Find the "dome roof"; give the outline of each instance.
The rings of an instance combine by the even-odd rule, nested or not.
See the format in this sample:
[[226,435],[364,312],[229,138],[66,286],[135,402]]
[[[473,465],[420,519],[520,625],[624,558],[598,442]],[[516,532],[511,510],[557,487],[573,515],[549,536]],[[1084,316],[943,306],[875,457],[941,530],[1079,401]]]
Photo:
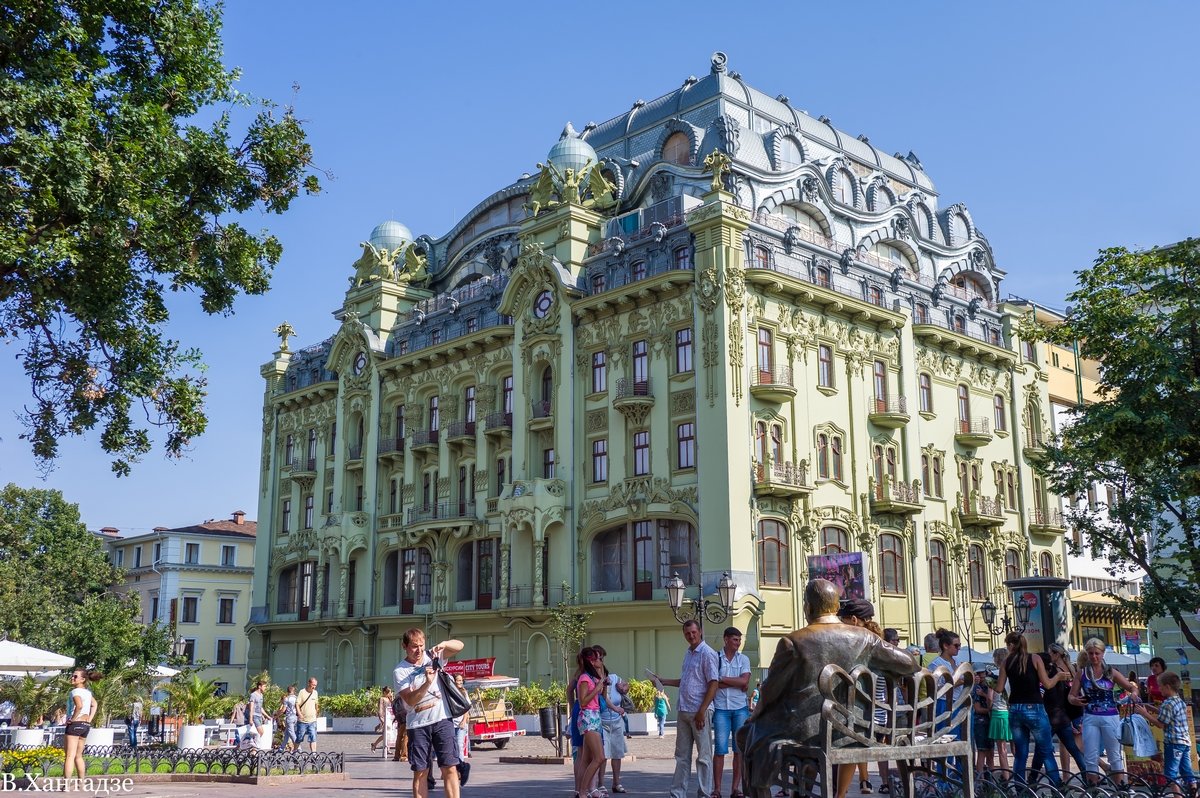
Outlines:
[[372,230],[368,240],[376,248],[396,249],[410,243],[413,239],[411,231],[404,225],[394,220],[389,220],[381,223]]
[[592,146],[578,136],[572,125],[568,122],[559,140],[550,150],[546,159],[561,171],[569,168],[579,172],[587,166],[589,161],[593,165],[597,164],[599,159],[596,152]]

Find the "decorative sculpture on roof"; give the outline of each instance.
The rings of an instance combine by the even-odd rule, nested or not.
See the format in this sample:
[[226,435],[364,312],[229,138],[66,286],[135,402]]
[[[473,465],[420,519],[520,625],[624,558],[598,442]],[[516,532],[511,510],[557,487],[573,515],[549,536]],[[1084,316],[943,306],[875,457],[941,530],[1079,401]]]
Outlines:
[[716,191],[724,189],[724,177],[725,173],[729,172],[732,161],[729,156],[715,148],[712,153],[705,157],[704,164],[704,172],[711,172],[713,175],[711,186],[711,190]]
[[295,329],[285,320],[274,329],[274,333],[280,337],[280,352],[289,352],[288,342],[288,338],[295,335]]
[[[535,217],[541,210],[552,208],[562,204],[574,204],[603,211],[616,206],[615,188],[604,176],[598,165],[593,164],[590,157],[581,169],[566,167],[560,171],[551,160],[537,165],[541,173],[530,193],[526,209]],[[585,200],[584,193],[590,194]]]
[[405,264],[399,271],[396,278],[398,282],[416,285],[426,282],[429,278],[427,267],[428,258],[424,250],[418,248],[415,244],[410,244],[405,252]]
[[356,287],[375,280],[391,278],[395,264],[404,248],[400,247],[390,250],[386,247],[376,247],[368,242],[361,242],[363,253],[354,265],[355,273],[351,283]]

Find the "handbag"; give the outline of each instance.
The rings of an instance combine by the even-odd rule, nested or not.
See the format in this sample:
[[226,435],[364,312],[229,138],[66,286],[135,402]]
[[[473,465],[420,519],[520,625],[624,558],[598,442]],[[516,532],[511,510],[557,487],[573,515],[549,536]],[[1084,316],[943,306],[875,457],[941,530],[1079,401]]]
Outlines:
[[468,696],[459,690],[452,676],[439,667],[436,676],[438,686],[443,698],[447,715],[452,719],[457,719],[468,713],[471,707],[471,702]]
[[1135,735],[1132,717],[1126,717],[1122,719],[1121,725],[1120,742],[1122,746],[1132,747],[1135,743]]
[[627,713],[636,712],[635,707],[633,702],[628,695],[621,695],[620,702],[620,706],[623,711]]

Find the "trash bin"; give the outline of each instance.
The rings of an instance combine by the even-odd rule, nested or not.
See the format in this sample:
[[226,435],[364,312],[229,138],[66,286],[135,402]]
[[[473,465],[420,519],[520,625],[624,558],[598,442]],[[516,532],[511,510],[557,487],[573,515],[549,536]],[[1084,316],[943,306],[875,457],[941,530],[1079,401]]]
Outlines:
[[538,713],[539,717],[539,732],[541,737],[551,740],[555,739],[557,733],[556,729],[555,710],[553,707],[544,707],[539,709]]

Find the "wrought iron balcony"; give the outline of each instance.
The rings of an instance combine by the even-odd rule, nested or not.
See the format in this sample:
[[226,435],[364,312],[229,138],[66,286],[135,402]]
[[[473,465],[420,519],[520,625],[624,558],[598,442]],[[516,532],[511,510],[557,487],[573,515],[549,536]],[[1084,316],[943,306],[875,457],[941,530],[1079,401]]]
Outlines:
[[[508,601],[508,607],[530,607],[535,606],[534,599],[538,594],[531,585],[509,586]],[[552,607],[564,599],[564,592],[561,586],[550,587],[544,585],[540,593],[541,601],[540,606]]]
[[293,474],[310,472],[315,474],[316,468],[316,458],[295,458],[290,461],[290,470]]
[[919,512],[923,509],[921,487],[919,481],[908,483],[885,475],[882,481],[876,484],[874,478],[870,479],[872,512],[879,513],[911,514]]
[[408,523],[412,524],[438,520],[449,520],[475,517],[475,502],[442,502],[435,504],[422,505],[408,509]]
[[533,431],[547,429],[553,425],[553,402],[546,400],[539,400],[531,403],[530,415],[528,422],[529,429]]
[[361,443],[357,444],[351,445],[348,448],[348,460],[353,461],[361,460],[362,458],[363,447]]
[[991,442],[993,438],[993,433],[990,420],[982,417],[968,420],[958,420],[956,428],[955,439],[957,443],[967,448],[973,449]]
[[457,421],[448,425],[446,429],[447,433],[447,438],[449,442],[474,442],[476,430],[476,421]]
[[1031,530],[1045,533],[1058,532],[1064,532],[1066,528],[1066,523],[1062,512],[1058,510],[1034,509],[1029,512],[1028,521]]
[[784,461],[771,462],[769,458],[767,463],[756,463],[753,470],[754,478],[754,490],[757,495],[793,496],[813,491],[813,487],[808,478],[806,462],[802,461],[798,464]]
[[753,368],[751,378],[751,394],[757,398],[774,403],[781,403],[789,401],[795,397],[797,393],[791,367],[786,365],[775,365],[768,369]]
[[907,408],[906,396],[894,396],[883,398],[875,398],[870,401],[868,412],[869,421],[879,427],[890,429],[898,429],[907,424],[910,418]]
[[412,432],[410,446],[413,451],[428,449],[436,449],[439,442],[439,429],[433,429],[431,430],[422,430]]
[[964,526],[1000,527],[1004,524],[1004,509],[1002,501],[998,498],[992,498],[975,493],[968,497],[959,494],[957,503],[961,522]]
[[647,416],[655,401],[650,381],[646,379],[639,380],[623,378],[617,381],[615,398],[612,405],[630,421],[637,426],[643,425]]
[[389,457],[398,459],[402,459],[405,447],[406,438],[400,437],[398,438],[389,438],[380,440],[378,448],[378,455],[381,457]]
[[485,420],[485,434],[490,435],[511,435],[512,427],[512,412],[496,412],[488,415]]

